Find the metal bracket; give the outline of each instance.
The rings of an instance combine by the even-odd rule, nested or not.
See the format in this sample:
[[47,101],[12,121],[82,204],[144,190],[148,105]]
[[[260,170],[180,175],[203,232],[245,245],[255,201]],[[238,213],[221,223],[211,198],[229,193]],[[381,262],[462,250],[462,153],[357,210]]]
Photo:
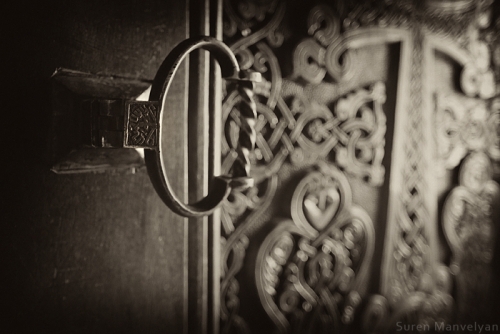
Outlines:
[[83,122],[83,127],[87,129],[86,138],[87,144],[92,147],[101,148],[135,148],[156,149],[158,146],[160,122],[159,124],[160,105],[159,102],[141,101],[96,99],[84,100],[81,105],[82,113],[88,120]]

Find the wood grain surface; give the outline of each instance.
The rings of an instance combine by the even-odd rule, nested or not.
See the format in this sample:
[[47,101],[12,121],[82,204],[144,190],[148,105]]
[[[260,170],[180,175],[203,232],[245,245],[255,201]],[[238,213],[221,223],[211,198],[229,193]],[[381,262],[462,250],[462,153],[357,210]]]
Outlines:
[[[186,331],[187,311],[187,227],[185,220],[170,212],[157,196],[144,168],[135,174],[119,173],[68,175],[56,175],[49,170],[48,153],[49,130],[51,121],[50,76],[58,67],[99,74],[120,76],[151,81],[165,56],[177,43],[188,36],[186,3],[182,1],[149,0],[141,1],[50,0],[38,3],[10,2],[3,11],[2,38],[7,51],[2,54],[3,92],[6,98],[3,121],[4,150],[2,186],[3,203],[2,226],[2,299],[1,333],[182,333]],[[171,111],[165,131],[169,132],[168,154],[172,180],[181,195],[188,196],[185,183],[187,126],[182,116],[186,107],[186,71],[182,68],[172,90]]]

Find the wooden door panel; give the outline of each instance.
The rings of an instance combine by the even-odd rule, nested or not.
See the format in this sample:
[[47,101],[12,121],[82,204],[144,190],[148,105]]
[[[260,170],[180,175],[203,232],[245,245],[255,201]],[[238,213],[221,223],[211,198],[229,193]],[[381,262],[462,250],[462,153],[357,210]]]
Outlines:
[[[54,1],[30,7],[10,2],[4,22],[8,49],[4,63],[8,97],[5,107],[8,120],[4,155],[8,157],[5,190],[4,277],[7,288],[5,324],[18,332],[175,333],[192,332],[218,332],[219,282],[221,333],[348,331],[352,332],[391,331],[398,323],[412,325],[446,321],[451,324],[494,320],[494,311],[476,305],[493,305],[499,290],[492,284],[498,276],[498,253],[494,247],[498,216],[498,101],[493,73],[498,74],[498,4],[469,1],[353,1],[324,2],[230,0],[209,2],[155,1],[112,2]],[[257,186],[244,193],[233,192],[223,209],[210,218],[185,220],[171,213],[157,197],[143,168],[135,174],[55,175],[49,172],[47,140],[51,111],[49,77],[57,67],[150,81],[167,52],[191,34],[221,34],[238,57],[242,68],[262,72],[265,81],[258,86],[257,149],[253,157]],[[207,192],[208,175],[229,170],[233,162],[229,142],[237,140],[238,124],[231,112],[239,98],[227,84],[222,112],[216,108],[220,92],[217,71],[204,54],[191,57],[190,64],[196,73],[181,70],[171,93],[173,109],[168,124],[171,177],[183,198],[193,200]],[[208,142],[193,138],[220,115],[224,123],[221,139],[211,128]],[[202,150],[221,147],[222,167],[217,164],[218,153],[208,158]],[[186,92],[197,101],[186,117]],[[224,24],[218,21],[221,8],[224,12]],[[187,168],[188,153],[195,168]],[[210,21],[204,11],[210,8]]]
[[[224,39],[238,57],[241,67],[261,72],[265,81],[256,88],[258,97],[257,148],[254,157],[257,186],[244,193],[234,192],[222,210],[222,250],[221,307],[222,331],[226,333],[308,333],[398,331],[397,325],[430,326],[492,320],[484,311],[472,312],[472,308],[491,301],[486,295],[496,290],[485,279],[474,285],[473,267],[489,278],[493,260],[494,233],[479,237],[479,230],[492,231],[496,213],[487,208],[498,200],[496,144],[498,140],[493,72],[487,45],[499,27],[488,22],[489,4],[461,3],[451,1],[359,2],[307,3],[288,1],[234,1],[224,2]],[[238,124],[232,119],[232,109],[238,98],[229,93],[224,103],[223,168],[231,166],[230,143],[235,140]],[[474,148],[459,139],[474,122],[467,115],[474,105],[482,109]],[[475,185],[463,186],[465,175],[472,177],[472,165],[483,171]],[[461,95],[454,107],[446,103],[454,100],[450,93]],[[462,261],[464,272],[456,272],[457,261]],[[462,321],[462,312],[477,314]],[[480,253],[489,255],[483,262],[473,249]],[[458,106],[469,100],[470,107]]]
[[[51,172],[49,159],[51,108],[50,76],[56,68],[63,67],[90,73],[126,77],[133,79],[152,80],[161,62],[176,44],[188,37],[187,3],[179,1],[110,1],[49,1],[35,5],[9,4],[8,26],[4,29],[10,49],[7,58],[6,81],[10,83],[8,109],[17,111],[8,116],[16,143],[6,152],[11,158],[7,191],[4,248],[7,298],[2,297],[7,307],[0,325],[17,333],[49,332],[54,333],[181,333],[187,330],[187,225],[185,220],[168,210],[155,193],[144,167],[134,174],[119,173],[56,175]],[[169,171],[178,193],[187,198],[185,180],[187,123],[183,116],[187,108],[186,102],[187,72],[182,68],[173,86],[171,108],[174,112],[167,125],[170,141],[166,146],[172,157]]]

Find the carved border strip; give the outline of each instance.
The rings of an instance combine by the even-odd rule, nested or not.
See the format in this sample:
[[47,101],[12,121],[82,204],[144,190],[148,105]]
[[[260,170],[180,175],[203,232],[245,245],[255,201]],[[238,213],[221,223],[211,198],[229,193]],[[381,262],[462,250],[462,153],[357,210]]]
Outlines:
[[[403,31],[401,43],[400,72],[398,78],[398,92],[391,167],[390,190],[388,208],[388,219],[386,229],[383,264],[382,292],[386,297],[394,294],[395,285],[406,280],[403,272],[398,272],[397,263],[394,257],[395,252],[400,252],[402,247],[407,247],[406,243],[402,238],[403,228],[411,228],[413,221],[410,217],[412,213],[407,211],[407,205],[413,205],[412,211],[418,210],[418,216],[422,223],[425,221],[423,216],[428,215],[427,208],[422,206],[421,199],[424,190],[420,184],[423,172],[421,159],[423,150],[419,147],[422,136],[420,121],[421,105],[421,83],[416,82],[422,80],[421,73],[416,72],[416,67],[421,65],[423,54],[414,51],[416,46],[420,41],[415,42],[413,31]],[[389,297],[392,305],[411,291],[406,291],[401,291],[399,296]],[[411,193],[412,187],[420,188],[414,197]],[[428,250],[422,250],[423,257],[428,257]],[[423,258],[424,264],[428,258]],[[405,289],[402,285],[399,289]]]
[[[450,295],[451,291],[451,281],[450,270],[453,274],[455,267],[452,262],[451,268],[441,265],[437,261],[437,231],[439,227],[437,221],[437,193],[435,176],[439,169],[427,163],[440,158],[433,149],[425,150],[424,156],[427,162],[423,168],[427,186],[425,202],[429,211],[430,253],[430,266],[421,277],[418,288],[412,293],[407,294],[407,298],[387,302],[383,296],[377,296],[371,301],[365,315],[366,322],[373,315],[378,322],[377,331],[387,331],[395,328],[396,322],[402,321],[413,324],[428,324],[445,322],[451,320],[451,313],[454,300]],[[488,86],[493,83],[491,72],[484,63],[483,59],[488,58],[484,53],[481,44],[477,39],[477,30],[465,28],[470,34],[465,42],[452,42],[449,35],[438,32],[432,32],[423,28],[419,31],[424,33],[423,43],[425,71],[423,78],[425,85],[422,96],[424,105],[422,116],[425,122],[423,127],[427,138],[434,138],[434,105],[432,99],[434,91],[432,79],[433,69],[433,52],[437,50],[453,58],[463,69],[461,75],[461,89],[467,96],[485,99],[492,97],[495,90]],[[443,212],[449,230],[451,225],[448,212],[451,205],[445,205]],[[456,248],[458,240],[448,232],[451,244]],[[494,152],[497,147],[498,140],[491,140],[494,147],[490,151]],[[492,120],[493,127],[498,126],[498,122]],[[458,282],[463,292],[463,283]],[[389,316],[390,308],[395,311]],[[482,12],[477,15],[481,21]],[[450,167],[457,166],[454,162]],[[493,119],[497,120],[496,116],[492,115]],[[493,152],[492,157],[497,155]]]

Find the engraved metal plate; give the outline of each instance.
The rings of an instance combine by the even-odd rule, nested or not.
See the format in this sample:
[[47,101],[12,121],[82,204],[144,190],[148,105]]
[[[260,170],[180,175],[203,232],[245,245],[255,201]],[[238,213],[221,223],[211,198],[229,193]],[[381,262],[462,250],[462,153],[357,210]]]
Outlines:
[[124,147],[154,149],[158,147],[159,135],[159,124],[160,106],[159,102],[137,101],[131,101],[126,103],[126,110],[127,114],[125,131],[124,136]]

